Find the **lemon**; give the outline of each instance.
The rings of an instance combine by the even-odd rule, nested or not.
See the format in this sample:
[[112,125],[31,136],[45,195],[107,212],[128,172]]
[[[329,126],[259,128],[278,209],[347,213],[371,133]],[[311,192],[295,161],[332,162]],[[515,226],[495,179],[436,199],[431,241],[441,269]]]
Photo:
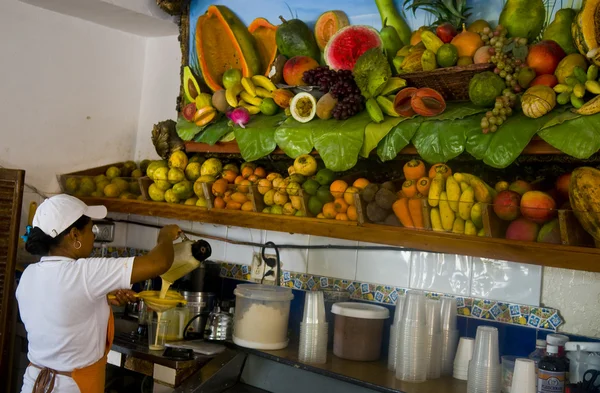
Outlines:
[[215,158],[210,158],[203,163],[201,167],[201,175],[204,176],[208,175],[209,176],[216,176],[222,172],[222,165],[221,161]]
[[121,176],[121,170],[118,168],[114,166],[112,166],[108,168],[106,172],[106,176],[110,179],[116,178],[120,176]]
[[171,188],[173,186],[168,181],[164,180],[156,180],[154,184],[156,184],[157,188],[158,188],[163,191],[165,191]]
[[72,194],[76,192],[78,189],[80,184],[80,180],[78,178],[72,177],[67,179],[65,184],[65,188],[67,192]]
[[168,172],[167,179],[171,184],[175,184],[185,180],[185,175],[183,171],[183,170],[176,168],[170,168]]
[[165,190],[164,198],[167,203],[179,203],[180,199],[173,191],[174,190],[170,189],[166,191]]
[[158,187],[157,184],[151,184],[148,191],[150,197],[153,201],[160,202],[164,201],[165,196],[165,192]]
[[199,197],[196,202],[196,206],[200,207],[204,207],[206,208],[208,207],[208,203],[205,197]]
[[169,168],[165,167],[161,167],[157,169],[156,169],[153,174],[153,179],[154,181],[163,180],[167,180],[168,178],[168,176]]
[[96,190],[94,191],[98,192],[103,193],[104,188],[111,183],[108,179],[104,179],[106,180],[101,181],[96,184]]
[[193,197],[185,200],[184,204],[186,205],[195,206],[198,200],[198,198],[197,197]]
[[89,195],[93,192],[96,191],[96,185],[92,178],[90,177],[84,177],[81,181],[79,188],[79,191],[84,195]]
[[193,193],[193,186],[191,182],[186,180],[185,180],[178,183],[173,186],[172,191],[178,199],[183,200],[187,199],[192,197]]
[[171,155],[169,159],[168,164],[170,168],[176,168],[184,171],[188,163],[188,159],[186,153],[180,150],[175,152]]
[[167,163],[163,160],[159,160],[161,161],[152,161],[148,166],[146,170],[146,175],[152,179],[154,179],[154,174],[157,169],[163,167],[167,167]]
[[142,171],[140,169],[136,169],[132,171],[131,176],[131,177],[136,179],[142,177],[143,175]]
[[112,198],[117,197],[120,195],[121,191],[118,185],[114,183],[111,183],[106,186],[103,191],[105,196],[107,197],[111,197]]
[[93,179],[96,184],[100,183],[100,182],[108,180],[108,179],[105,174],[100,174],[102,175],[95,176],[94,179]]
[[442,68],[447,67],[451,67],[457,64],[458,58],[458,49],[453,45],[448,43],[442,45],[438,50],[436,57],[437,62]]
[[115,178],[110,182],[113,184],[117,185],[121,193],[129,190],[129,183],[125,180],[122,178]]
[[236,84],[241,83],[242,77],[242,71],[238,69],[232,68],[227,70],[226,70],[223,75],[223,86],[227,89],[231,88],[236,85]]
[[185,175],[188,180],[193,182],[199,178],[201,173],[201,163],[199,162],[190,162],[185,169]]

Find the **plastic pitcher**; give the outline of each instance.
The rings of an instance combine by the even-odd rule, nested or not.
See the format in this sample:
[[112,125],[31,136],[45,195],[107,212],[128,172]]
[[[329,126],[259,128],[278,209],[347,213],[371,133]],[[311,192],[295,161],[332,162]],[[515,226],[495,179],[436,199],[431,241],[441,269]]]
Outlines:
[[191,272],[200,266],[201,262],[211,256],[211,248],[208,242],[203,240],[195,241],[190,240],[185,234],[181,233],[182,242],[178,243],[174,245],[174,261],[170,269],[159,277],[170,284],[174,283],[175,281]]

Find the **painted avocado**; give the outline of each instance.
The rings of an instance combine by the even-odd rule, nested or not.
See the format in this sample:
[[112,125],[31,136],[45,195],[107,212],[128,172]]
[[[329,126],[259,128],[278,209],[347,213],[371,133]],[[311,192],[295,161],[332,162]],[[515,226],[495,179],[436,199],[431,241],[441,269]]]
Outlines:
[[201,91],[198,83],[191,70],[188,66],[185,66],[183,72],[183,85],[184,89],[185,97],[188,102],[193,103],[198,95]]
[[319,61],[320,59],[320,52],[314,36],[310,28],[302,21],[298,19],[286,20],[280,16],[282,23],[278,28],[276,34],[276,42],[279,52],[288,58],[296,56],[307,56]]

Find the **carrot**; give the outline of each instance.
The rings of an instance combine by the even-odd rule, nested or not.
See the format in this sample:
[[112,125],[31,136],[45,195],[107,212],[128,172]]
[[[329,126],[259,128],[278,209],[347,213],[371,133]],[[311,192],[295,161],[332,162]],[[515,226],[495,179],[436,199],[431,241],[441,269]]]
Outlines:
[[424,229],[424,225],[422,205],[422,199],[418,198],[413,198],[408,200],[408,206],[409,212],[415,227],[420,229]]
[[406,180],[402,185],[402,191],[406,197],[410,198],[414,197],[417,193],[417,182],[413,180]]
[[404,227],[411,228],[415,228],[409,211],[408,202],[409,200],[406,198],[401,198],[392,204],[392,209],[394,213]]
[[416,180],[420,178],[425,176],[426,170],[424,163],[420,160],[413,159],[406,163],[403,168],[404,175],[407,180]]
[[423,177],[418,180],[416,185],[419,192],[420,193],[425,196],[428,196],[430,185],[430,179],[426,177]]
[[445,179],[451,175],[452,175],[452,171],[450,167],[443,163],[437,163],[432,166],[429,171],[429,178],[434,178],[437,173],[441,173]]

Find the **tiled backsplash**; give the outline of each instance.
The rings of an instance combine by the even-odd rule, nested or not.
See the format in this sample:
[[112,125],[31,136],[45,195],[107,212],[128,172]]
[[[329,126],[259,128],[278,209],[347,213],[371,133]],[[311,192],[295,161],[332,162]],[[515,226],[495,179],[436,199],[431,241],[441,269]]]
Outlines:
[[[542,269],[538,266],[483,259],[460,255],[402,251],[319,249],[281,249],[282,269],[293,272],[363,282],[377,283],[387,286],[423,289],[432,292],[445,293],[459,296],[476,297],[536,306],[540,305]],[[149,217],[112,214],[111,217],[162,225],[176,223],[186,230],[233,240],[260,243],[271,241],[276,244],[309,245],[376,246],[379,245],[340,239],[216,225]],[[242,265],[251,265],[254,252],[259,252],[260,248],[237,245],[208,239],[213,251],[211,259]],[[158,229],[129,224],[124,244],[112,245],[148,249],[155,245]],[[122,234],[117,233],[117,240],[123,241]],[[274,252],[271,248],[268,253]]]

